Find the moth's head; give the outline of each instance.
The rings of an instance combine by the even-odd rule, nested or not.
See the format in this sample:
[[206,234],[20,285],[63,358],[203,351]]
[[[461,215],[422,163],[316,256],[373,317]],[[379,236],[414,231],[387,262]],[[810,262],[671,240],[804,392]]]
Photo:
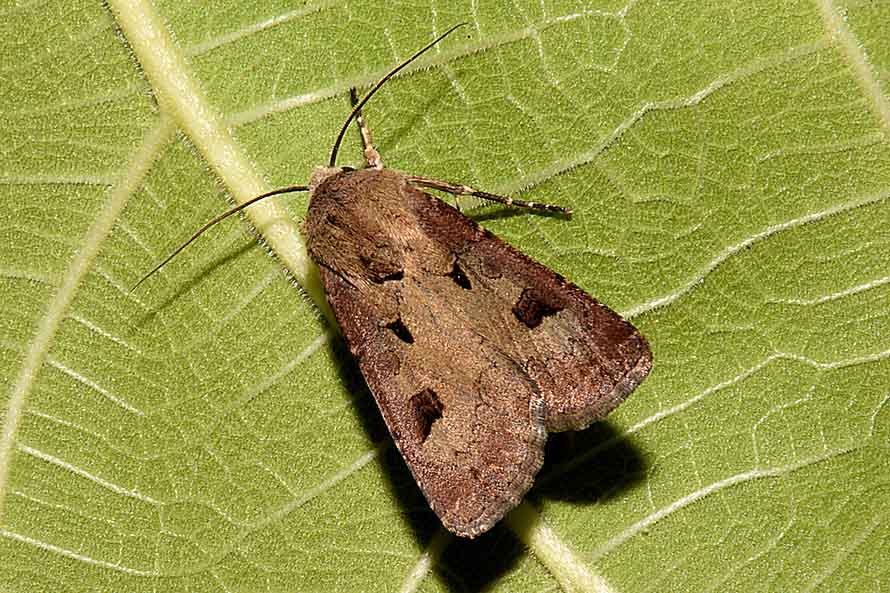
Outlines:
[[347,167],[340,167],[320,166],[315,168],[310,178],[309,185],[310,193],[314,194],[317,188],[328,179],[345,171],[351,169]]

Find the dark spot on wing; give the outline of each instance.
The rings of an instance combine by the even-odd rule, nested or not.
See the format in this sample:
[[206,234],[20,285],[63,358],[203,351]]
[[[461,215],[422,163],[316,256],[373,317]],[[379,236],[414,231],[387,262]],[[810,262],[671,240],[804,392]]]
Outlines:
[[538,327],[546,317],[554,315],[564,308],[549,301],[537,293],[532,289],[526,287],[523,291],[518,301],[513,307],[512,311],[519,321],[531,329]]
[[417,436],[421,443],[425,441],[431,432],[433,424],[442,417],[444,407],[435,392],[431,389],[427,388],[411,397],[410,404],[415,414],[416,428]]
[[385,327],[391,331],[402,341],[408,344],[414,344],[414,338],[410,331],[400,318],[395,319],[397,320],[388,323]]
[[463,270],[460,266],[458,261],[456,258],[453,263],[452,271],[445,275],[449,277],[459,286],[463,289],[471,290],[471,284]]

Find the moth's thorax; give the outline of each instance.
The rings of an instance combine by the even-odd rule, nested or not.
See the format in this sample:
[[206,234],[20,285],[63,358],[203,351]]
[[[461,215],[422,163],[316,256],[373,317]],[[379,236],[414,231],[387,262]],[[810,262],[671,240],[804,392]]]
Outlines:
[[370,169],[354,170],[335,168],[318,168],[313,174],[310,186],[310,203],[304,228],[310,253],[315,261],[336,271],[355,285],[376,281],[405,272],[407,254],[420,239],[408,192],[415,191],[407,188],[404,176],[395,171]]

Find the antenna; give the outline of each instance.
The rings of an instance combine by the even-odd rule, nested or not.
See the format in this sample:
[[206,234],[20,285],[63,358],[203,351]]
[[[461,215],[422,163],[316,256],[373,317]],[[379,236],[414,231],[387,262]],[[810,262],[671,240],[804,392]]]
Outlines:
[[393,76],[424,53],[430,49],[458,28],[468,24],[464,22],[453,26],[448,30],[433,41],[418,51],[409,58],[394,68],[381,78],[367,94],[355,105],[341,128],[333,146],[329,163],[329,167],[334,167],[337,155],[340,145],[348,127],[357,114],[365,104],[382,86],[387,81]]
[[210,228],[230,216],[266,198],[276,195],[287,193],[309,190],[308,186],[302,185],[294,185],[270,191],[255,197],[215,217],[206,223],[188,239],[152,270],[146,274],[131,288],[130,293],[134,291],[146,280],[157,272],[165,265],[192,243],[201,235]]

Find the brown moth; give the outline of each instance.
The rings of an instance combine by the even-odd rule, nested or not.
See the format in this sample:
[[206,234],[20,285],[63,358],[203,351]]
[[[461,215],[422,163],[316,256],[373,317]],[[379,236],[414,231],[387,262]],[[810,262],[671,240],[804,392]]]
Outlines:
[[[310,191],[310,204],[303,228],[311,257],[317,263],[329,304],[397,446],[430,505],[446,528],[460,536],[474,537],[486,531],[521,501],[541,466],[547,432],[581,429],[604,417],[646,378],[653,361],[647,341],[631,324],[556,273],[519,252],[451,206],[419,189],[425,187],[529,208],[569,213],[566,209],[489,194],[464,186],[385,169],[359,109],[388,78],[454,30],[455,26],[384,77],[352,110],[334,145],[329,166],[316,168],[308,185],[280,189],[257,197],[209,222],[152,273],[213,224],[263,198],[288,191]],[[367,167],[360,170],[333,166],[342,135],[354,116],[360,128]]]

